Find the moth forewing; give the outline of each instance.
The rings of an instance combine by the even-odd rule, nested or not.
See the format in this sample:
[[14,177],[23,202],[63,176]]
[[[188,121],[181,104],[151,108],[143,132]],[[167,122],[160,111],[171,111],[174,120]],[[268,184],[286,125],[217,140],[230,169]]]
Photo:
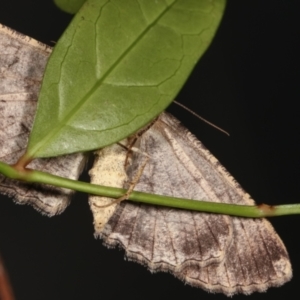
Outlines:
[[[1,130],[0,135],[0,160],[6,163],[13,164],[18,160],[25,151],[27,144],[29,135],[33,122],[37,104],[38,95],[46,63],[51,52],[51,48],[0,24],[0,126]],[[62,212],[69,203],[69,199],[73,192],[70,190],[42,185],[32,185],[6,178],[0,174],[0,192],[11,197],[19,204],[30,204],[35,208],[44,214],[51,216]],[[77,179],[83,168],[84,164],[84,154],[75,154],[58,158],[44,159],[37,159],[28,165],[29,168],[36,169],[56,175],[73,179]]]
[[[101,232],[97,232],[109,247],[119,246],[123,247],[128,258],[147,266],[152,271],[167,271],[189,284],[213,292],[222,292],[228,296],[238,293],[250,294],[256,291],[261,292],[272,286],[280,286],[291,278],[292,272],[287,252],[284,245],[269,222],[264,219],[248,219],[174,209],[134,203],[124,202],[117,206],[114,213]],[[134,190],[150,193],[208,201],[252,205],[253,201],[221,165],[198,140],[171,115],[163,113],[152,126],[141,135],[135,146],[139,149],[133,153],[132,162],[127,171],[128,181],[131,181],[142,166],[146,152],[149,159]],[[125,156],[119,157],[118,165]]]

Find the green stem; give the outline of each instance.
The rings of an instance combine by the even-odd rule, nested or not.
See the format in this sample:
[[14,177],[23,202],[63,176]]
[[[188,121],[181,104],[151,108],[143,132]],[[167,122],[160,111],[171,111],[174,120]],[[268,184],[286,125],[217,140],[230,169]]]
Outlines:
[[[204,201],[200,201],[156,195],[142,192],[132,192],[129,197],[131,201],[150,204],[198,211],[225,214],[235,216],[256,218],[296,214],[300,214],[300,204],[291,204],[275,206],[271,206],[263,204],[250,206],[248,205],[240,205],[220,203],[215,203]],[[29,182],[48,184],[59,187],[66,188],[81,192],[112,198],[120,198],[126,193],[125,189],[106,187],[65,178],[34,170],[25,169],[23,170],[18,170],[0,161],[0,173],[9,178]]]

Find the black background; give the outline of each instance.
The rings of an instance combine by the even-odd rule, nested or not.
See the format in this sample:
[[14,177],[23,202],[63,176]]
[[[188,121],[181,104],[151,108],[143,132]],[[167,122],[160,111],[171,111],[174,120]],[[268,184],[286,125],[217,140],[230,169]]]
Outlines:
[[[300,5],[298,0],[229,0],[222,24],[212,44],[199,63],[177,99],[199,114],[230,132],[229,138],[195,118],[175,105],[170,106],[171,112],[202,141],[258,203],[280,204],[300,202],[300,192],[298,188],[299,172],[299,115],[298,110],[299,94],[299,41],[300,27],[298,19]],[[1,195],[0,208],[0,251],[7,267],[17,299],[115,299],[128,296],[132,299],[173,299],[181,297],[188,299],[225,299],[224,295],[214,295],[186,285],[168,274],[160,273],[154,275],[138,264],[125,261],[123,251],[105,249],[99,240],[93,238],[92,216],[89,210],[86,195],[76,195],[69,207],[62,215],[50,218],[41,215],[29,206],[19,206]],[[51,0],[6,0],[1,3],[0,22],[14,29],[50,45],[57,40],[71,19],[68,15],[56,9]],[[285,296],[291,296],[299,290],[300,272],[299,215],[271,219],[272,223],[283,240],[290,254],[294,272],[293,280],[280,288],[272,288],[265,294],[252,294],[249,299],[264,299]],[[239,294],[235,299],[245,297]]]

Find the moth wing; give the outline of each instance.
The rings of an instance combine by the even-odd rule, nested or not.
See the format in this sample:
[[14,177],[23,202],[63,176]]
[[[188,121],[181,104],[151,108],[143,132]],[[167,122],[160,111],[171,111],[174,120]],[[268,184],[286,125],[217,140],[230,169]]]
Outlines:
[[[211,292],[222,292],[228,295],[239,293],[249,294],[255,291],[263,291],[272,286],[279,286],[290,279],[292,273],[288,255],[282,242],[268,221],[264,219],[245,219],[219,215],[173,209],[127,202],[120,204],[100,235],[107,245],[113,247],[118,245],[124,248],[128,258],[145,265],[152,271],[167,271],[172,273],[177,277],[194,286],[200,287]],[[164,113],[158,119],[151,128],[142,134],[137,144],[139,151],[134,152],[132,165],[128,171],[129,182],[142,166],[146,154],[150,157],[141,176],[134,190],[164,195],[216,202],[243,204],[251,205],[255,202],[242,189],[221,165],[198,140],[171,115]]]
[[[96,233],[104,238],[106,244],[110,246],[121,245],[125,250],[129,258],[140,262],[146,265],[153,271],[167,271],[180,272],[187,266],[194,264],[204,266],[223,261],[225,252],[232,242],[232,227],[230,218],[225,216],[197,213],[193,212],[126,202],[118,206],[115,213],[101,232]],[[137,190],[177,197],[203,199],[208,192],[199,187],[198,179],[180,163],[163,135],[157,131],[157,123],[143,134],[136,145],[140,149],[134,152],[131,166],[127,173],[130,183],[144,163],[147,154],[149,159],[135,188]]]
[[[1,130],[0,135],[0,160],[6,163],[11,164],[15,163],[25,151],[27,144],[28,138],[33,122],[37,104],[38,95],[46,63],[51,52],[51,48],[30,38],[12,30],[0,24],[0,126]],[[68,204],[72,192],[69,190],[42,185],[31,185],[6,178],[0,174],[0,192],[13,198],[18,204],[30,204],[39,211],[50,216],[57,214],[62,212]],[[60,176],[77,179],[83,168],[84,155],[80,154],[76,154],[57,158],[43,159],[37,159],[28,165],[29,168],[51,173]]]
[[182,272],[173,275],[194,286],[198,286],[210,292],[222,292],[229,296],[239,293],[250,294],[254,292],[264,292],[270,287],[280,286],[291,279],[292,275],[292,271],[288,255],[284,245],[268,221],[264,219],[245,219],[234,217],[232,218],[233,228],[233,241],[228,250],[222,263],[208,266],[204,268],[195,265],[187,268]]

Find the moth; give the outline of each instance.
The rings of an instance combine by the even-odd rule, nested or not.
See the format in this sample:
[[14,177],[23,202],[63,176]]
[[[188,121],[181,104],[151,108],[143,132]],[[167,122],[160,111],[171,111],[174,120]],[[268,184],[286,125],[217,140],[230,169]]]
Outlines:
[[[94,217],[95,235],[101,238],[108,247],[122,247],[129,259],[145,265],[151,272],[167,271],[190,285],[202,288],[210,292],[221,292],[229,296],[238,293],[250,294],[256,291],[261,292],[272,286],[279,286],[290,280],[292,273],[289,257],[284,245],[268,221],[264,219],[248,219],[189,211],[125,202],[111,205],[105,208],[100,207],[112,201],[101,197],[91,196],[89,201]],[[163,113],[136,137],[130,156],[128,156],[128,145],[132,144],[130,139],[100,150],[91,173],[92,181],[96,183],[128,188],[142,167],[143,171],[135,184],[135,190],[190,199],[251,205],[255,202],[242,189],[220,164],[198,140],[171,115]],[[0,160],[13,164],[24,151],[33,120],[37,96],[45,65],[51,49],[31,39],[2,26],[0,32],[0,124],[1,128],[0,143]],[[34,186],[10,180],[0,176],[0,191],[14,198],[17,203],[30,204],[44,214],[51,216],[62,212],[68,204],[71,192],[63,189],[38,185]],[[84,154],[76,154],[62,157],[34,161],[30,167],[65,177],[76,179],[80,174],[84,160]]]

